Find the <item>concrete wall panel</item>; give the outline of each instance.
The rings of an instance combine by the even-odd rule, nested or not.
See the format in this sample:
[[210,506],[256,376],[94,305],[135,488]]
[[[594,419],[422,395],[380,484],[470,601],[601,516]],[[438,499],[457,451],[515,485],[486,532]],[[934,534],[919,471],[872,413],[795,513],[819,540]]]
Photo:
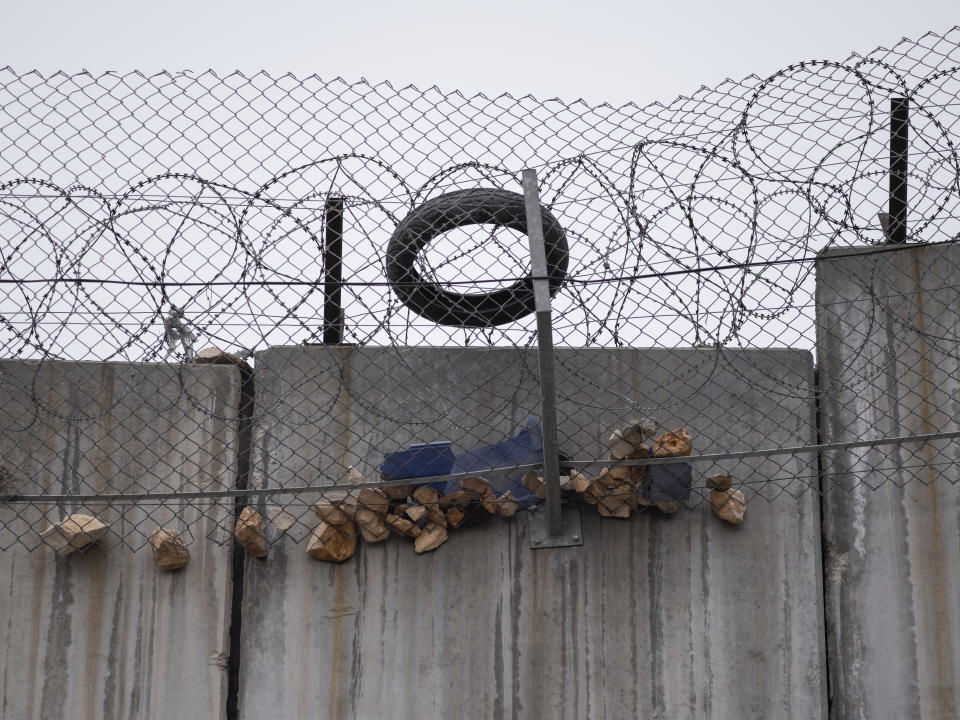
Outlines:
[[[960,452],[956,440],[829,452],[824,455],[824,548],[831,687],[835,718],[957,718],[960,714],[960,511],[957,465]],[[908,249],[850,257],[822,256],[817,265],[818,348],[822,401],[822,437],[826,443],[955,431],[960,403],[960,348],[957,313],[960,306],[960,248],[951,246]]]
[[[55,507],[0,502],[0,536],[9,547],[0,553],[0,698],[0,718],[156,719],[225,717],[232,550],[229,506],[106,506],[101,503]],[[233,486],[236,469],[236,415],[239,404],[239,374],[236,368],[217,366],[184,367],[136,364],[5,361],[0,362],[0,452],[11,477],[3,494],[65,494],[220,489]],[[92,513],[111,525],[109,534],[85,550],[62,558],[40,543],[38,531],[68,512]],[[174,511],[192,534],[190,565],[177,572],[159,572],[149,548],[135,552],[160,523],[175,526]]]
[[[816,471],[812,456],[791,456],[695,469],[698,478],[726,467],[748,484],[748,520],[738,528],[721,523],[702,503],[671,518],[650,512],[625,520],[600,519],[589,507],[583,510],[583,547],[530,550],[524,514],[455,533],[437,552],[417,557],[409,543],[396,538],[377,545],[363,545],[357,556],[337,567],[306,557],[303,525],[278,538],[265,561],[246,561],[239,707],[242,718],[490,717],[495,718],[826,718],[817,493],[805,491]],[[450,438],[459,448],[509,435],[538,407],[535,353],[527,350],[277,348],[256,356],[258,400],[253,480],[264,488],[298,480],[322,482],[346,461],[371,470],[383,452],[416,440]],[[580,457],[600,454],[609,429],[638,409],[654,407],[663,426],[687,425],[697,439],[698,453],[814,442],[810,354],[790,351],[559,350],[557,355],[562,445]],[[417,417],[423,426],[402,424]]]

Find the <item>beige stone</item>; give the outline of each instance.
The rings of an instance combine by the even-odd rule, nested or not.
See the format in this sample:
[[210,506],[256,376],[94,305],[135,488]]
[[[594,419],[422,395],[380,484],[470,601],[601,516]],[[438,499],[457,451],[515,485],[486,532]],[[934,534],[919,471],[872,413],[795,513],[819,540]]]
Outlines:
[[629,458],[635,451],[633,444],[621,438],[611,438],[612,442],[608,443],[609,458],[613,460]]
[[413,493],[413,486],[409,484],[404,484],[402,485],[393,485],[383,486],[381,489],[390,501],[403,501]]
[[497,498],[494,492],[489,487],[481,498],[482,506],[489,514],[494,515],[498,513],[499,507]]
[[686,428],[682,428],[678,430],[664,433],[653,442],[652,453],[654,457],[680,457],[692,455],[693,443],[692,437]]
[[732,486],[733,477],[728,474],[717,474],[707,478],[706,483],[706,487],[721,491],[729,490]]
[[357,493],[355,491],[351,491],[341,500],[337,504],[340,509],[350,518],[353,518],[356,512],[360,507]]
[[657,425],[654,421],[646,418],[641,421],[622,428],[615,429],[608,438],[607,444],[610,459],[636,459],[648,457],[650,449],[645,443],[646,439],[652,437],[656,433]]
[[355,521],[359,527],[360,533],[364,541],[374,543],[385,541],[389,536],[389,532],[386,525],[384,517],[371,509],[362,507],[357,512],[355,516]]
[[446,511],[454,507],[462,509],[470,505],[471,493],[461,490],[439,497],[439,506],[441,510]]
[[414,491],[412,495],[413,499],[423,505],[429,508],[440,508],[438,503],[439,495],[438,491],[434,488],[428,485],[419,485]]
[[659,427],[658,423],[653,419],[648,417],[644,417],[635,426],[642,434],[645,439],[651,438],[655,436]]
[[421,534],[415,538],[414,545],[415,552],[420,554],[434,550],[444,543],[448,538],[447,529],[441,525],[430,524],[426,526]]
[[198,352],[195,357],[195,362],[199,364],[224,364],[247,365],[240,357],[223,351],[215,346],[210,346]]
[[356,485],[364,483],[365,479],[363,475],[353,467],[351,466],[348,470],[342,481],[342,484],[352,485]]
[[546,495],[546,488],[544,480],[536,470],[531,470],[525,473],[522,481],[524,486],[539,499],[545,499]]
[[606,496],[606,486],[597,477],[591,481],[587,489],[582,495],[583,498],[587,503],[596,505],[602,497]]
[[452,528],[457,528],[463,523],[466,517],[465,513],[457,506],[453,506],[446,511],[446,520],[448,525]]
[[266,536],[262,526],[262,517],[254,508],[249,506],[244,508],[235,526],[234,534],[236,539],[245,549],[248,553],[257,558],[264,558],[268,552],[268,546]]
[[415,523],[419,523],[428,513],[428,509],[421,505],[410,505],[406,507],[405,512],[406,516]]
[[610,468],[604,467],[594,480],[594,483],[601,488],[613,487],[620,484],[623,481],[610,473]]
[[[315,513],[319,505],[323,509],[325,502],[329,506],[334,506],[338,508],[349,518],[353,518],[359,506],[358,495],[358,489],[352,487],[351,489],[335,490],[329,490],[324,493],[323,498],[314,505]],[[321,509],[321,512],[326,512],[326,510]]]
[[629,481],[625,481],[618,486],[612,487],[607,490],[608,495],[618,498],[629,505],[631,510],[635,510],[638,505],[640,493],[638,489]]
[[603,482],[609,486],[614,486],[622,483],[631,481],[632,477],[632,468],[629,466],[621,466],[608,467],[607,473],[603,474]]
[[351,519],[344,523],[336,526],[321,521],[310,536],[306,550],[307,554],[320,561],[340,563],[352,557],[357,547],[357,525]]
[[621,498],[611,495],[607,495],[600,499],[596,506],[599,514],[604,517],[618,518],[625,519],[630,517],[631,513],[631,509],[628,503]]
[[432,507],[427,509],[427,522],[445,526],[446,526],[447,522],[445,513],[437,507]]
[[85,514],[77,513],[66,516],[58,522],[49,526],[40,536],[43,543],[51,547],[61,556],[65,556],[94,542],[103,536],[108,531],[108,526],[96,518]]
[[387,496],[381,489],[375,488],[363,488],[358,493],[357,498],[359,505],[367,508],[380,515],[386,515],[389,509],[389,501]]
[[623,429],[622,439],[632,444],[636,449],[640,449],[643,445],[645,448],[645,441],[656,434],[656,424],[648,427],[642,427],[635,425]]
[[314,504],[313,508],[318,519],[331,525],[338,526],[351,521],[351,514],[344,510],[340,503],[321,501]]
[[484,478],[478,477],[468,477],[462,479],[461,486],[463,490],[478,495],[482,496],[488,487],[488,483]]
[[717,516],[726,521],[732,524],[739,524],[743,522],[745,511],[745,497],[740,490],[727,489],[729,490],[712,490],[710,496],[710,503],[711,507]]
[[639,492],[628,480],[598,486],[597,501],[598,512],[603,516],[608,517],[627,518],[637,508],[639,500]]
[[393,514],[388,514],[385,518],[385,523],[388,528],[399,535],[411,537],[415,537],[421,533],[421,528],[408,518]]
[[164,528],[160,528],[155,531],[150,540],[158,567],[163,570],[177,570],[187,565],[190,560],[189,551],[182,537],[176,532]]
[[585,493],[590,484],[590,479],[582,473],[576,470],[571,470],[570,474],[572,489],[579,494]]
[[496,500],[499,507],[499,514],[503,517],[508,518],[513,516],[519,508],[519,504],[513,495],[511,491],[507,491]]

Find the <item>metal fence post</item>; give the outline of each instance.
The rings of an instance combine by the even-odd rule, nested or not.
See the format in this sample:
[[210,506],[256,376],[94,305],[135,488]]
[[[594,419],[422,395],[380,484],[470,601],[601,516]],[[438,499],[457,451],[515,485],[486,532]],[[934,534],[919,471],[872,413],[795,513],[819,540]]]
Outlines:
[[890,117],[890,142],[889,146],[890,156],[888,221],[889,225],[888,241],[892,243],[907,243],[908,178],[909,166],[908,144],[909,138],[909,97],[895,97],[891,100]]
[[524,169],[522,175],[528,240],[530,249],[538,338],[538,347],[544,454],[544,466],[546,490],[547,531],[550,536],[557,536],[561,534],[563,526],[561,507],[559,476],[559,455],[556,408],[556,392],[553,350],[551,304],[537,176],[534,169]]
[[344,322],[341,293],[342,289],[342,247],[344,198],[330,197],[325,204],[325,227],[323,263],[324,267],[324,310],[323,343],[335,345],[343,343],[344,331]]

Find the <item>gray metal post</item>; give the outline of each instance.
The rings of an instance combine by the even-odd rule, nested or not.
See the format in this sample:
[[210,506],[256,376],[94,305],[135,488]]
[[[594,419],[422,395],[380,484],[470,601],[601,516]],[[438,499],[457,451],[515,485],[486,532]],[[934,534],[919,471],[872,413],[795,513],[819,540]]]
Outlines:
[[557,428],[556,395],[553,349],[551,309],[551,301],[536,170],[526,169],[522,173],[527,231],[530,250],[538,336],[538,347],[541,401],[541,419],[543,428],[544,462],[546,493],[547,531],[550,536],[557,536],[562,533],[563,525],[560,494],[558,433]]

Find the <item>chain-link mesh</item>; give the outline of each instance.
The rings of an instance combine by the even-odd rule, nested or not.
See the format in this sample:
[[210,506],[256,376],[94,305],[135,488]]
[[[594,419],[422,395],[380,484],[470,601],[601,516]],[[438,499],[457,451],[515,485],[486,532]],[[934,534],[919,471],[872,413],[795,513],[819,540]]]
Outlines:
[[[162,553],[204,538],[222,544],[236,537],[255,554],[282,536],[305,540],[315,556],[342,560],[360,535],[370,543],[398,533],[429,550],[453,528],[539,505],[544,494],[542,396],[555,397],[563,497],[617,518],[640,512],[714,512],[734,522],[756,501],[789,502],[805,494],[956,480],[957,291],[960,188],[960,28],[839,62],[807,62],[658,105],[612,107],[310,78],[182,73],[39,74],[0,70],[0,428],[0,546],[74,548],[94,538]],[[528,222],[520,171],[537,171],[554,342],[555,387],[541,386]]]

